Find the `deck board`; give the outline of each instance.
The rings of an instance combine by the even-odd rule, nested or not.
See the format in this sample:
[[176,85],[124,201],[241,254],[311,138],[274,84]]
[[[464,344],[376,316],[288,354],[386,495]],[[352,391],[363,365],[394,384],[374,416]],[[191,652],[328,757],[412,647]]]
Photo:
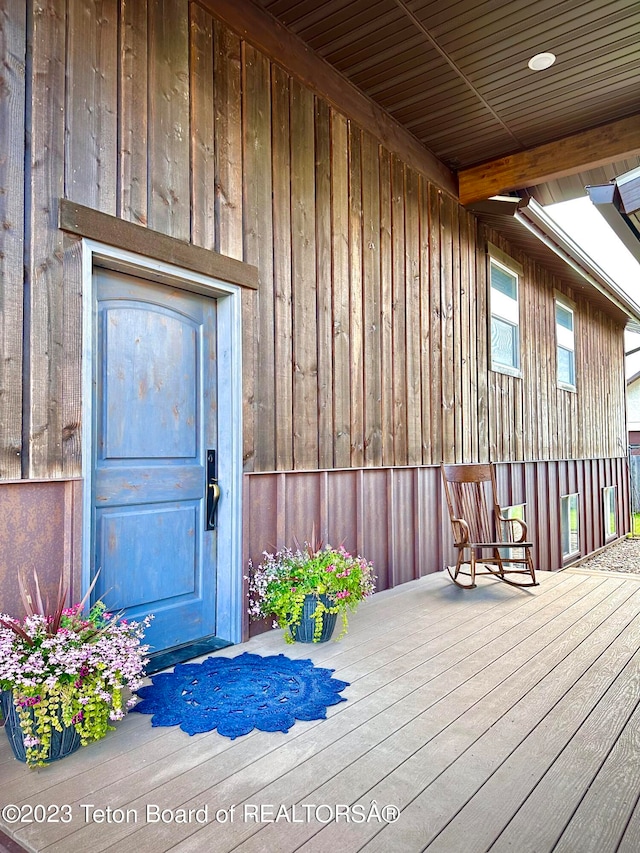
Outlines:
[[[636,578],[568,572],[541,575],[541,587],[519,591],[491,579],[481,579],[477,590],[462,592],[440,573],[377,595],[351,617],[349,634],[338,644],[284,646],[280,631],[254,637],[249,643],[221,651],[222,656],[249,652],[308,657],[350,683],[344,694],[348,701],[328,709],[327,720],[296,724],[288,734],[257,732],[231,742],[214,732],[189,737],[175,728],[152,728],[146,715],[130,714],[108,738],[50,767],[32,772],[11,758],[7,739],[0,737],[3,801],[72,805],[73,821],[66,824],[29,824],[17,830],[0,822],[0,828],[29,849],[49,853],[122,849],[125,844],[138,851],[306,851],[423,851],[572,851],[639,850],[638,667],[640,640],[640,584]],[[370,808],[372,802],[401,808],[397,822],[334,820],[325,818],[337,804]],[[146,823],[144,810],[149,802],[171,809],[209,807],[208,824]],[[135,810],[138,821],[104,825],[82,819],[81,803]],[[264,822],[243,818],[246,807],[287,805],[290,821]],[[315,819],[304,819],[302,805],[324,806]],[[234,805],[234,821],[216,822],[216,809],[226,816]]]
[[[621,732],[628,730],[631,715],[635,713],[638,700],[637,680],[628,669],[638,664],[636,653],[612,685],[604,701],[600,701],[565,747],[560,739],[554,746],[548,737],[547,728],[539,727],[532,736],[535,740],[526,745],[528,755],[540,749],[540,766],[545,772],[502,833],[493,845],[495,851],[533,851],[543,843],[548,850],[563,836],[561,847],[568,849],[566,842],[576,835],[574,829],[564,838],[564,830],[571,824],[574,813],[584,799],[595,778],[602,780],[601,769],[614,749],[618,749]],[[490,782],[503,785],[502,793],[508,790],[503,786],[507,779],[512,786],[513,774],[522,761],[516,752],[502,767],[500,777],[497,772]],[[626,765],[625,780],[636,763],[632,754],[619,763],[615,755],[612,760],[618,767]],[[550,762],[543,753],[555,747],[557,758]],[[532,825],[539,827],[535,842],[530,838],[528,828]],[[534,768],[529,757],[527,770],[532,777]],[[580,850],[585,850],[590,842],[580,843]],[[606,791],[607,801],[611,797],[612,789]],[[554,803],[553,809],[548,808],[551,796]],[[479,798],[473,808],[482,806]],[[606,849],[603,845],[595,848],[599,851]],[[511,799],[512,791],[511,786],[508,793]],[[616,843],[621,835],[617,832]],[[543,768],[546,760],[548,769]],[[637,722],[633,726],[637,732]]]

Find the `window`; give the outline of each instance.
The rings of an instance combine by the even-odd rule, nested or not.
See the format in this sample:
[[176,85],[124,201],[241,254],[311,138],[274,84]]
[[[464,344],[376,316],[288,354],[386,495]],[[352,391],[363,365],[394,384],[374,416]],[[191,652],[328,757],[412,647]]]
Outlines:
[[569,390],[575,390],[575,347],[574,324],[574,309],[565,301],[556,297],[555,306],[557,354],[557,380],[559,385]]
[[616,510],[617,506],[616,495],[616,486],[603,487],[603,509],[605,540],[613,539],[617,533]]
[[[525,522],[524,509],[525,511],[525,504],[520,504],[501,508],[504,517],[511,519],[518,519]],[[503,524],[503,537],[512,533],[519,538],[521,537],[521,529],[519,525]],[[505,557],[515,559],[524,557],[524,549],[520,548],[510,548],[506,550]]]
[[561,533],[562,555],[564,560],[580,553],[579,537],[578,506],[578,493],[561,497]]
[[518,274],[491,256],[490,264],[491,345],[491,369],[499,371],[519,375],[520,359],[519,324]]
[[503,508],[503,514],[506,518],[510,518],[517,519],[524,521],[524,512],[525,504],[521,504],[517,505],[514,505]]

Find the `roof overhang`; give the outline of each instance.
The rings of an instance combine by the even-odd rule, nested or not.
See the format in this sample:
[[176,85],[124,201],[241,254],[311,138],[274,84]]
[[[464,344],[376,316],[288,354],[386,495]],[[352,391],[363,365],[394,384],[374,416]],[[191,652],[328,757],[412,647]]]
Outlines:
[[635,169],[606,184],[587,186],[586,189],[590,199],[599,212],[636,260],[640,264],[640,169]]
[[521,250],[606,313],[612,314],[628,326],[640,328],[640,306],[566,234],[534,199],[521,199],[509,196],[499,196],[467,206],[477,216],[480,221],[501,232],[510,243]]
[[541,184],[588,170],[640,153],[640,115],[636,114],[628,117],[538,146],[458,171],[459,199],[461,204],[468,205],[499,193],[503,193]]

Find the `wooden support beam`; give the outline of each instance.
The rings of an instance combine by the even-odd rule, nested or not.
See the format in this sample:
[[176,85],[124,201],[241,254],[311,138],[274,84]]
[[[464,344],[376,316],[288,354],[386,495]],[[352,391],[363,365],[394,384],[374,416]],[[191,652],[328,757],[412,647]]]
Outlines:
[[640,151],[640,113],[631,116],[536,147],[469,168],[460,170],[458,174],[460,203],[466,205],[508,191],[536,185],[637,155]]
[[362,129],[369,132],[390,151],[394,152],[408,165],[420,172],[429,180],[451,195],[456,196],[457,187],[454,173],[383,109],[269,14],[248,0],[198,0],[200,5],[287,71],[306,87],[329,102],[335,109],[353,121]]
[[130,251],[247,288],[258,289],[258,269],[252,265],[136,224],[103,213],[62,198],[59,201],[59,229],[65,232],[92,239]]

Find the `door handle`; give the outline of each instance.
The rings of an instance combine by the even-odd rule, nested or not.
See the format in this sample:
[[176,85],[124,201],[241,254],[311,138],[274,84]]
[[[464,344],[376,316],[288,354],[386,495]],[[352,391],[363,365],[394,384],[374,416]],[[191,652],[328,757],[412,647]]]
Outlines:
[[206,524],[205,528],[207,531],[215,529],[217,508],[221,494],[217,479],[216,451],[211,449],[207,451],[207,475],[206,498]]

